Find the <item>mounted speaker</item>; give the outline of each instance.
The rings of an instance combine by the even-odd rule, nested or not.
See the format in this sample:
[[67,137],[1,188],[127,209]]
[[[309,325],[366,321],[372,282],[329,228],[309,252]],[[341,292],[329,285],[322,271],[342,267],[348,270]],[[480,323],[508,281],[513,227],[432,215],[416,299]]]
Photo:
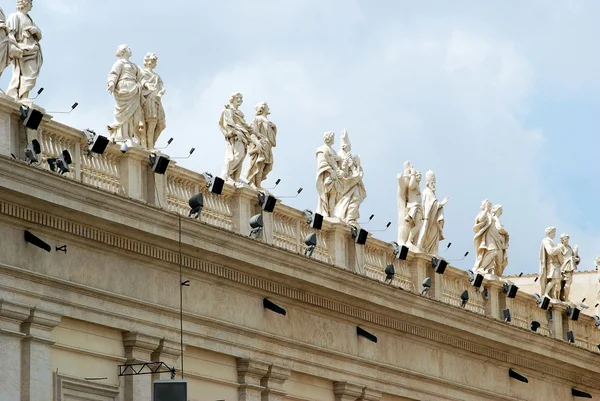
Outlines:
[[31,244],[47,251],[47,252],[51,252],[51,246],[41,239],[30,232],[26,230],[24,232],[24,238],[26,242],[31,243]]
[[153,382],[153,401],[188,401],[187,386],[187,380],[158,380]]
[[40,111],[33,108],[30,108],[26,106],[21,106],[21,118],[25,127],[33,130],[37,130],[44,116]]
[[444,274],[444,272],[447,266],[447,262],[443,259],[434,257],[432,259],[432,266],[436,274]]

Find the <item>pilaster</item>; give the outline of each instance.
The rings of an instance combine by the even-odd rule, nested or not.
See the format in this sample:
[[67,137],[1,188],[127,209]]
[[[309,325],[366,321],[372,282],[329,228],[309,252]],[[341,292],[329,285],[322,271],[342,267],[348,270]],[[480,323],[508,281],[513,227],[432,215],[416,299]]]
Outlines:
[[51,369],[51,346],[55,343],[51,338],[51,333],[54,328],[60,324],[61,315],[35,307],[30,310],[29,317],[22,322],[21,326],[21,330],[25,335],[22,341],[21,364],[21,401],[37,401],[50,400],[53,387],[53,381]]
[[502,312],[506,307],[506,300],[504,296],[503,289],[503,282],[496,280],[486,281],[484,285],[488,292],[488,297],[485,305],[486,311],[486,315],[493,317],[494,319],[503,320]]
[[[131,364],[146,363],[151,361],[152,353],[159,348],[161,340],[160,338],[143,334],[138,332],[125,332],[123,335],[123,343],[125,351],[126,364]],[[124,376],[125,396],[124,401],[146,401],[151,399],[151,385],[152,379],[151,375]]]
[[[159,346],[151,355],[151,360],[154,362],[163,362],[171,368],[181,367],[180,366],[176,366],[181,353],[180,343],[175,341],[169,340],[164,338],[160,340]],[[170,373],[161,373],[157,374],[152,374],[152,381],[159,380],[163,380],[170,379],[171,377]]]
[[255,204],[257,201],[257,193],[247,188],[237,188],[231,199],[231,205],[233,225],[234,231],[242,235],[247,236],[249,235],[251,230],[249,224],[250,218],[254,216],[256,208]]
[[565,315],[566,307],[560,303],[551,304],[552,308],[552,316],[551,327],[553,335],[556,339],[565,340],[567,339],[566,334],[567,328],[565,324]]
[[20,357],[22,344],[21,340],[26,335],[20,332],[20,324],[30,316],[30,307],[5,300],[0,298],[0,360],[4,366],[8,366],[12,368],[0,369],[0,399],[11,400],[21,400],[21,370],[18,368],[21,362]]
[[[149,183],[147,183],[147,174],[143,174],[149,169],[145,168],[148,164],[148,152],[138,147],[131,146],[127,153],[123,154],[120,159],[120,165],[121,183],[125,195],[133,199],[143,201],[147,201],[147,193],[145,188],[148,188],[148,192],[150,192]],[[154,189],[154,182],[152,182],[152,189]]]
[[334,390],[335,401],[356,401],[360,399],[363,395],[363,391],[364,387],[362,386],[344,381],[345,382],[334,382],[333,390]]
[[285,381],[289,378],[291,373],[290,370],[284,367],[275,365],[271,365],[266,375],[261,380],[261,385],[265,388],[262,393],[262,401],[283,401],[285,397],[286,393],[283,387]]
[[330,228],[327,232],[328,244],[328,250],[331,258],[331,262],[336,266],[347,269],[349,265],[348,260],[348,254],[349,250],[354,248],[351,241],[350,228],[345,224],[336,219],[328,219]]
[[365,387],[364,387],[362,391],[362,394],[358,401],[380,401],[382,397],[382,392],[371,388]]
[[238,381],[239,385],[238,390],[238,401],[261,401],[262,397],[261,396],[264,389],[266,388],[261,385],[261,379],[269,373],[269,364],[260,361],[242,358],[238,358],[237,361]]

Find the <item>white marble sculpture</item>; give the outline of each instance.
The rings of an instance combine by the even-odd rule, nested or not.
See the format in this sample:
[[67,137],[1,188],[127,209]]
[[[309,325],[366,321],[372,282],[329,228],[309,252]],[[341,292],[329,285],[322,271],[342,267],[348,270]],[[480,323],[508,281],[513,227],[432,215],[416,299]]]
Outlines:
[[318,195],[318,204],[315,212],[327,217],[333,217],[335,207],[339,199],[340,194],[342,190],[342,172],[339,167],[340,163],[340,158],[331,146],[334,144],[334,132],[328,131],[323,134],[324,144],[318,148],[316,152],[317,164],[317,173],[316,184]]
[[116,55],[118,59],[114,64],[109,74],[107,91],[114,95],[115,101],[114,121],[108,126],[108,130],[111,135],[111,139],[120,140],[130,140],[134,143],[140,143],[140,138],[144,128],[144,119],[142,107],[141,78],[141,71],[139,67],[129,60],[132,54],[130,48],[126,45],[121,45],[117,48]]
[[144,58],[144,67],[141,73],[141,87],[143,98],[143,108],[145,127],[145,134],[141,138],[141,146],[150,149],[154,148],[155,144],[163,130],[166,128],[166,121],[164,109],[162,105],[162,98],[165,93],[165,89],[161,77],[153,70],[156,68],[158,58],[154,53],[148,52]]
[[276,145],[277,126],[267,118],[271,114],[267,102],[260,102],[255,107],[255,118],[252,124],[252,130],[248,147],[249,164],[246,174],[246,178],[252,188],[257,189],[262,187],[262,182],[266,179],[268,174],[273,168],[273,149]]
[[16,0],[17,11],[9,15],[7,23],[11,43],[9,52],[14,65],[12,77],[7,92],[8,95],[15,99],[20,100],[27,99],[30,91],[34,88],[43,63],[43,59],[41,47],[39,42],[42,38],[42,34],[29,14],[32,8],[32,0]]
[[420,183],[422,178],[421,173],[416,170],[407,160],[404,164],[404,172],[398,175],[398,243],[409,246],[416,245],[419,233],[423,223],[422,202]]
[[423,224],[420,231],[417,243],[417,247],[423,252],[429,254],[438,255],[439,242],[443,240],[444,215],[443,213],[444,207],[448,200],[447,196],[439,203],[436,195],[436,178],[433,171],[427,171],[426,176],[426,186],[422,194],[422,202]]
[[597,294],[596,303],[598,306],[596,308],[596,316],[600,316],[600,256],[595,257],[595,262],[597,273],[597,287],[598,289]]
[[569,235],[563,233],[560,237],[561,244],[559,246],[560,250],[559,254],[559,258],[561,265],[562,284],[561,285],[562,289],[560,292],[560,301],[569,301],[570,289],[573,278],[573,274],[577,267],[580,261],[580,257],[578,255],[578,246],[572,247],[569,244]]
[[[246,155],[247,147],[251,139],[250,137],[253,132],[252,126],[246,123],[243,112],[239,108],[243,102],[243,97],[241,93],[235,91],[231,96],[220,117],[219,126],[226,140],[226,147],[225,166],[223,172],[223,178],[231,184],[239,183],[243,162]],[[255,146],[260,149],[263,146],[258,142],[254,142]]]
[[540,252],[540,265],[539,278],[541,294],[543,295],[547,295],[551,298],[558,299],[559,297],[561,277],[561,264],[558,256],[559,252],[559,248],[554,241],[556,231],[556,227],[549,227],[545,230],[546,236],[542,241]]
[[507,232],[502,225],[499,218],[502,213],[502,206],[498,205],[492,208],[490,201],[486,199],[482,202],[481,209],[475,220],[475,224],[473,229],[475,233],[474,240],[474,245],[476,253],[476,259],[475,264],[472,270],[476,273],[482,274],[488,279],[498,279],[502,274],[508,262],[506,251],[508,247],[509,238]]
[[[0,8],[0,76],[2,75],[3,71],[7,68],[11,61],[10,55],[9,55],[11,44],[9,32],[5,15],[1,7]],[[0,93],[4,93],[1,89]]]
[[359,212],[360,206],[367,196],[366,190],[363,183],[363,177],[364,173],[361,164],[359,156],[351,154],[351,143],[346,130],[343,130],[341,137],[341,146],[338,155],[340,159],[341,179],[340,190],[337,203],[334,209],[334,216],[351,226],[358,226]]

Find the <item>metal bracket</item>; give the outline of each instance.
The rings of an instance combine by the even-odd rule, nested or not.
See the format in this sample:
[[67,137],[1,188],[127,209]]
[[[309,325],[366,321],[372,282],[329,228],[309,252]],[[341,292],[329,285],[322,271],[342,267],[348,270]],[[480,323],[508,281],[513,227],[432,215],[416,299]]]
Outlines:
[[169,373],[171,374],[171,379],[175,379],[175,367],[171,368],[163,362],[147,362],[149,363],[131,364],[119,365],[119,372],[118,376],[128,376],[148,374]]

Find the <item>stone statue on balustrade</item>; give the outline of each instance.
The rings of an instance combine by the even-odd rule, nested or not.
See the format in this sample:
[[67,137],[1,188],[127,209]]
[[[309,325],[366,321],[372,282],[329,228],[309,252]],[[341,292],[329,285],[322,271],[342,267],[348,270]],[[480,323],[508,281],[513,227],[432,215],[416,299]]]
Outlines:
[[450,198],[446,197],[439,203],[436,194],[436,178],[433,171],[427,171],[425,176],[426,180],[426,185],[422,195],[422,203],[423,223],[418,236],[417,246],[422,252],[433,255],[438,255],[439,242],[443,240],[444,215],[443,212],[445,205]]
[[417,244],[419,233],[423,223],[422,202],[420,183],[422,178],[421,173],[416,170],[407,160],[404,164],[404,172],[398,175],[398,244],[405,245],[411,247]]
[[[40,43],[42,36],[41,30],[37,26],[29,14],[33,6],[31,0],[17,0],[16,4],[17,10],[15,13],[9,15],[6,25],[8,29],[9,41],[8,47],[9,56],[13,63],[13,74],[7,92],[8,95],[17,100],[22,100],[27,99],[31,90],[35,87],[43,62],[43,58]],[[4,52],[0,59],[5,56]]]
[[358,155],[351,154],[351,143],[346,130],[343,130],[341,137],[341,147],[338,152],[341,174],[340,179],[340,189],[337,203],[334,209],[334,216],[351,226],[358,226],[359,212],[360,206],[367,196],[366,190],[363,181],[364,172]]
[[111,139],[118,140],[128,140],[134,143],[140,144],[140,139],[144,133],[144,117],[142,107],[142,98],[141,83],[142,73],[140,68],[130,60],[132,53],[129,47],[126,44],[118,46],[116,53],[117,60],[114,64],[108,76],[108,86],[107,91],[114,95],[115,101],[114,121],[108,126],[108,130],[111,135]]
[[500,220],[503,210],[501,205],[497,205],[492,208],[490,201],[486,199],[482,202],[481,209],[475,220],[475,224],[473,229],[475,233],[474,240],[474,244],[476,255],[476,259],[475,264],[472,270],[476,273],[481,274],[488,279],[498,279],[503,273],[508,263],[507,252],[509,244],[509,237],[508,233],[504,228]]
[[141,84],[144,119],[145,125],[145,135],[141,135],[141,146],[150,149],[154,148],[155,144],[163,130],[166,128],[166,121],[164,109],[162,105],[162,98],[165,93],[165,89],[161,77],[153,70],[156,68],[158,58],[154,53],[148,52],[144,58],[144,67],[141,73]]
[[569,301],[570,289],[573,279],[573,274],[580,262],[580,258],[578,254],[578,245],[572,248],[569,244],[569,234],[561,234],[558,257],[561,264],[561,281],[560,300],[565,302]]
[[252,130],[249,134],[251,139],[248,145],[248,150],[249,162],[246,174],[246,178],[252,188],[257,189],[262,188],[262,182],[266,179],[268,174],[273,168],[273,149],[276,145],[277,126],[269,120],[270,110],[266,102],[260,102],[255,107],[255,118],[252,124]]
[[596,302],[598,305],[596,308],[596,316],[600,316],[600,256],[595,257],[595,262],[597,274],[597,290],[598,288]]
[[231,184],[239,183],[244,159],[246,155],[248,145],[251,141],[258,151],[262,151],[262,144],[253,135],[253,127],[246,123],[243,112],[239,108],[243,102],[243,97],[241,93],[235,92],[231,96],[220,117],[219,126],[226,140],[226,149],[225,164],[223,172],[223,178]]
[[[11,62],[10,52],[11,44],[11,36],[9,35],[9,31],[5,15],[1,7],[0,8],[0,77],[3,72],[8,66]],[[1,89],[0,93],[4,93]],[[14,49],[14,42],[12,45]]]
[[542,241],[540,252],[540,263],[539,278],[541,294],[546,295],[554,299],[559,299],[561,283],[561,263],[559,259],[559,248],[554,241],[556,231],[556,227],[549,227],[545,230],[546,236]]
[[316,149],[317,167],[317,173],[316,184],[318,196],[318,204],[315,212],[327,217],[334,217],[334,211],[342,192],[342,179],[343,173],[340,167],[341,160],[338,154],[333,150],[332,146],[334,143],[334,132],[328,131],[323,134],[324,144]]

